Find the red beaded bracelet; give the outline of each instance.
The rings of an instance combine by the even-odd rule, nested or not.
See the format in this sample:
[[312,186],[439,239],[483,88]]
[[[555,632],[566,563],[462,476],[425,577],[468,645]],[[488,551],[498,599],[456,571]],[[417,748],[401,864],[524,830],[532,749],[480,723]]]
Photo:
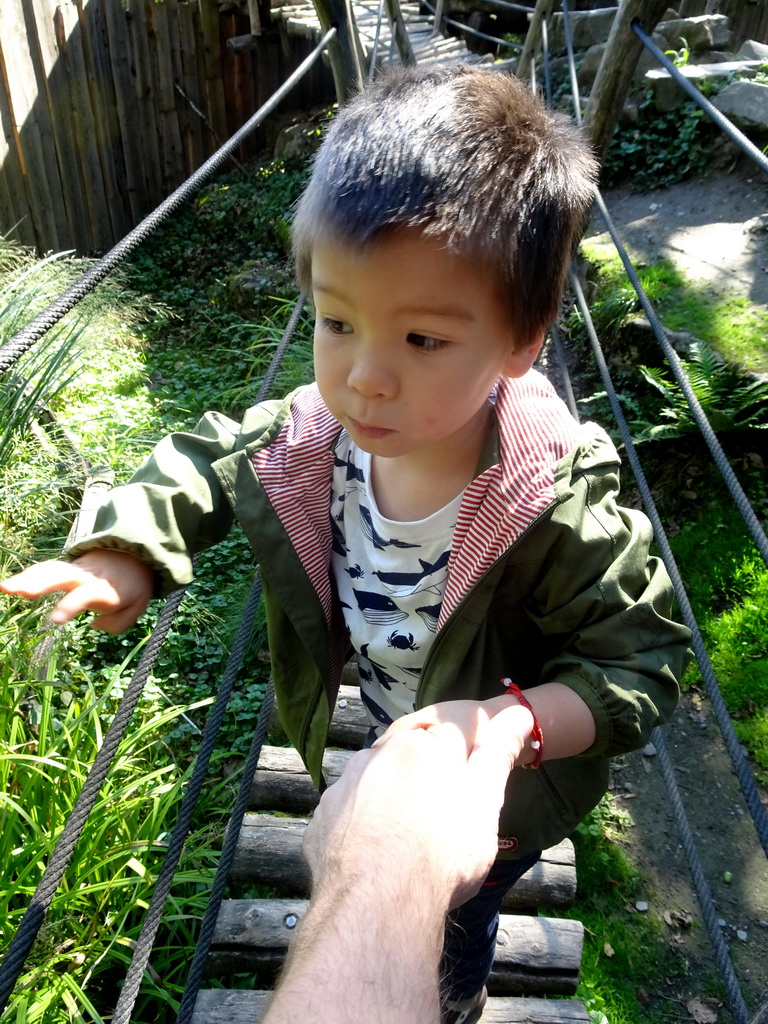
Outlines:
[[528,709],[533,717],[533,726],[531,734],[531,747],[534,752],[534,760],[529,764],[521,766],[527,769],[538,769],[543,759],[544,742],[541,728],[531,705],[518,686],[508,678],[504,678],[500,681],[505,688],[505,693],[514,695],[522,706]]

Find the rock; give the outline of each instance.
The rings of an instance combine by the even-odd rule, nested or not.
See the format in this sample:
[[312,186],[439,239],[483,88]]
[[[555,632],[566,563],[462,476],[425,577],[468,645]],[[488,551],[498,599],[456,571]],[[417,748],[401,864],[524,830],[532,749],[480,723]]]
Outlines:
[[768,85],[750,81],[741,80],[735,82],[728,86],[713,99],[714,106],[737,124],[749,128],[768,129]]
[[316,120],[288,125],[278,135],[274,148],[274,158],[283,158],[295,156],[306,157],[311,156],[319,146],[321,139],[321,133]]
[[[645,83],[650,87],[654,95],[654,102],[657,109],[661,112],[668,112],[678,107],[689,98],[681,86],[672,77],[666,69],[655,66],[644,74]],[[707,75],[703,68],[696,65],[687,65],[679,69],[686,78],[699,88]]]
[[[651,70],[659,67],[657,59],[650,51],[643,47],[640,53],[636,67],[633,80],[637,84],[641,84],[646,73]],[[652,41],[663,51],[669,48],[665,37],[656,30],[651,37]]]
[[737,55],[739,58],[748,60],[752,59],[757,60],[764,61],[768,60],[768,44],[755,41],[756,40],[747,40],[742,45]]
[[[678,69],[682,75],[691,81],[699,90],[703,80],[709,78],[727,77],[736,74],[750,77],[756,74],[762,65],[760,60],[738,61],[730,59],[721,62],[689,64]],[[655,105],[660,111],[667,112],[677,107],[688,99],[687,94],[666,69],[656,66],[645,74],[645,83],[653,90]]]
[[598,43],[589,47],[586,51],[582,59],[578,72],[578,82],[584,87],[589,89],[593,84],[605,50],[605,43]]
[[740,941],[745,942],[747,941],[748,935],[746,931],[739,928],[736,932],[737,937]]
[[635,903],[635,909],[640,912],[647,912],[649,908],[648,902],[640,900]]
[[275,308],[275,298],[289,298],[296,294],[292,268],[288,262],[276,263],[265,260],[257,260],[248,264],[232,274],[225,281],[229,304],[244,316],[269,315]]
[[729,20],[726,15],[703,15],[672,21],[660,22],[657,26],[656,32],[666,38],[667,46],[662,48],[678,50],[686,47],[692,52],[697,52],[728,48],[730,41],[730,29]]
[[[618,7],[614,6],[588,11],[571,11],[569,20],[574,49],[587,49],[593,45],[606,42],[609,36]],[[565,35],[562,13],[557,12],[553,15],[550,36],[550,46],[554,49],[565,48]]]
[[656,756],[657,752],[656,748],[653,743],[648,742],[642,751],[643,755],[647,757],[651,757]]

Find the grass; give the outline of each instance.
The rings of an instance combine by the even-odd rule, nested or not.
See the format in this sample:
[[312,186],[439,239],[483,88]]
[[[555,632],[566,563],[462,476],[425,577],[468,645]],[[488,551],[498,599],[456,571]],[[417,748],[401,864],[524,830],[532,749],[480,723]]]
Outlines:
[[[704,341],[730,363],[740,368],[759,373],[768,372],[768,311],[739,296],[718,293],[691,280],[670,261],[661,259],[653,264],[637,268],[641,283],[663,323],[669,330],[687,332]],[[597,292],[596,306],[592,314],[599,331],[622,326],[631,316],[644,315],[626,276],[622,263],[612,244],[590,241],[582,243],[582,254],[592,268]]]
[[[179,804],[189,772],[188,766],[177,761],[165,740],[166,729],[188,708],[163,707],[150,692],[144,699],[138,722],[124,741],[83,832],[76,855],[56,896],[3,1019],[51,1024],[82,1019],[101,1024],[116,999],[125,964],[130,957],[165,844],[165,832]],[[67,674],[66,632],[41,633],[36,611],[16,612],[12,606],[0,614],[0,634],[7,654],[0,670],[0,853],[6,880],[0,897],[0,936],[5,944],[17,927],[103,739],[103,733],[119,697],[110,684],[81,683]],[[166,912],[163,933],[176,935],[159,972],[150,973],[145,981],[134,1021],[156,1021],[156,1006],[176,1003],[187,960],[185,944],[193,941],[194,924],[204,908],[204,893],[212,878],[223,827],[220,786],[212,785],[203,825],[198,826],[174,884],[174,901]],[[119,680],[126,663],[114,667],[112,680]]]

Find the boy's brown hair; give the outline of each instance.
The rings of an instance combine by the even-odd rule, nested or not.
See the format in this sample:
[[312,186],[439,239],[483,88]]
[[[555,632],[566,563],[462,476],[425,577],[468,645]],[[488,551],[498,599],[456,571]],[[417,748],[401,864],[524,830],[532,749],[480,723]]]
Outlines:
[[567,264],[582,233],[593,195],[596,164],[580,131],[562,115],[552,112],[520,82],[512,77],[459,64],[422,66],[390,70],[342,108],[334,120],[317,155],[310,181],[298,204],[293,225],[293,242],[297,276],[301,287],[310,295],[312,250],[318,238],[327,235],[364,248],[388,228],[417,227],[427,235],[442,237],[450,249],[475,258],[498,278],[501,294],[508,299],[516,346],[537,342],[556,315]]

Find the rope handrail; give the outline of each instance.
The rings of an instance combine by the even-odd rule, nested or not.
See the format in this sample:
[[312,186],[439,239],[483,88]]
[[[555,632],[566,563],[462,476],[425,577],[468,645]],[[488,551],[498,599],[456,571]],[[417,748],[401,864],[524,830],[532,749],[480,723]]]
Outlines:
[[[642,468],[625,418],[577,276],[571,269],[571,280],[587,329],[594,356],[642,498],[645,511],[652,524],[655,539],[672,582],[683,620],[693,634],[692,644],[711,702],[763,847],[768,855],[768,818],[734,731],[675,561]],[[705,882],[698,855],[692,842],[684,844],[705,923],[725,983],[736,1024],[747,1024],[748,1014],[727,948],[716,920],[713,901]],[[663,734],[658,727],[652,733],[654,745],[669,760]],[[680,802],[679,828],[683,839],[691,833],[685,812]],[[664,775],[666,782],[675,778],[670,764]],[[671,799],[677,791],[676,786],[670,793]]]
[[337,31],[331,28],[285,82],[237,132],[180,186],[52,303],[37,315],[19,332],[0,348],[0,373],[5,371],[99,283],[173,212],[179,208],[193,193],[213,175],[237,148],[274,109],[314,64]]
[[[764,849],[768,855],[768,819],[734,730],[668,541],[645,477],[584,297],[578,278],[571,267],[570,278],[585,324],[602,381],[608,397],[663,560],[671,579],[683,619],[692,632],[692,643],[723,738],[749,807],[754,825]],[[653,734],[663,776],[705,925],[736,1024],[749,1024],[749,1015],[729,953],[716,918],[713,898],[705,877],[684,807],[681,801],[672,763],[663,734],[657,727]],[[567,0],[563,0],[564,23],[576,121],[581,124],[580,105],[568,11]],[[605,209],[602,198],[596,189],[601,214]],[[621,244],[612,229],[611,236],[617,248]],[[625,250],[622,261],[629,274]],[[668,345],[666,337],[659,322],[660,331]]]
[[[595,202],[607,227],[629,279],[636,293],[653,331],[687,403],[738,510],[763,561],[768,567],[768,537],[758,519],[750,502],[730,464],[714,431],[695,393],[688,377],[676,352],[670,343],[663,326],[646,293],[613,224],[600,193],[596,188]],[[576,122],[580,125],[582,121],[578,86],[569,21],[567,0],[563,0],[564,23]]]
[[571,270],[571,281],[587,330],[602,380],[618,425],[622,440],[648,515],[654,530],[654,536],[672,583],[683,620],[693,634],[692,645],[720,729],[764,849],[768,856],[768,817],[748,766],[723,699],[716,676],[707,652],[678,568],[641,465],[600,345],[578,277]]

